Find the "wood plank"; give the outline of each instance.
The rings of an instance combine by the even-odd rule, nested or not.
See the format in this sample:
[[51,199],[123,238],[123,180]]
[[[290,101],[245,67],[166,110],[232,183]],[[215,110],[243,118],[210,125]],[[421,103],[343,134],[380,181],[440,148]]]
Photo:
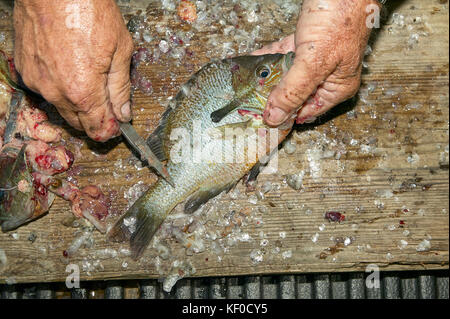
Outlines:
[[[258,189],[268,181],[280,188],[265,194],[265,199],[250,203],[243,186],[238,185],[236,190],[209,203],[214,213],[224,215],[233,210],[248,213],[243,225],[233,231],[249,235],[251,241],[225,245],[227,251],[217,254],[211,247],[213,241],[206,241],[207,251],[187,256],[184,246],[172,238],[167,241],[174,257],[165,260],[156,258],[156,249],[148,249],[141,261],[135,262],[119,253],[126,245],[108,243],[100,233],[94,232],[92,248],[81,248],[76,256],[68,260],[61,254],[77,236],[77,229],[61,225],[71,215],[67,202],[56,200],[49,214],[11,233],[0,234],[0,246],[7,258],[7,263],[0,266],[0,282],[24,282],[65,281],[66,265],[71,262],[80,266],[82,280],[140,278],[158,278],[166,275],[174,260],[188,260],[197,271],[191,276],[216,276],[279,273],[363,271],[368,264],[375,264],[385,270],[436,269],[448,268],[448,210],[449,200],[448,167],[448,122],[449,118],[448,87],[448,4],[441,1],[409,0],[392,4],[391,12],[402,13],[407,21],[419,16],[423,22],[409,23],[403,28],[395,24],[383,25],[372,42],[373,53],[366,58],[367,64],[359,97],[342,105],[315,124],[298,127],[290,139],[297,144],[294,154],[279,153],[278,173],[258,176]],[[74,164],[84,167],[77,179],[80,185],[95,183],[105,191],[115,193],[114,204],[119,213],[129,204],[123,193],[140,181],[150,185],[157,178],[145,168],[137,171],[128,149],[123,142],[111,142],[99,150],[99,145],[89,142],[81,135],[69,129],[66,134],[74,134],[85,141],[82,149],[83,157]],[[153,82],[154,92],[150,97],[136,91],[134,123],[140,134],[147,135],[155,128],[168,96],[172,96],[191,73],[209,60],[207,40],[217,31],[208,32],[196,32],[190,47],[194,54],[187,67],[177,66],[168,58],[139,69]],[[166,26],[177,31],[181,25],[170,15],[163,16],[155,1],[148,7],[149,23]],[[6,38],[0,47],[12,52],[12,19],[8,16],[0,21],[0,31]],[[302,189],[294,190],[285,183],[285,176],[303,170],[305,174]],[[347,217],[342,223],[330,223],[323,218],[325,211],[340,211]],[[274,26],[262,24],[262,44],[276,39]],[[126,15],[144,6],[132,1],[118,1]],[[285,36],[295,29],[295,16],[287,22],[276,26]],[[418,43],[408,49],[407,42],[412,33],[420,34]],[[103,256],[107,247],[119,255],[113,258]],[[154,39],[148,46],[154,48],[162,38],[154,33]],[[416,249],[428,241],[432,247],[424,252]],[[209,221],[206,228],[220,232],[220,228]],[[11,10],[11,1],[5,1],[0,9]],[[262,262],[253,263],[251,254],[262,257]],[[33,244],[28,239],[33,232],[37,237]],[[231,36],[222,36],[223,41],[232,41]],[[347,245],[335,243],[346,240]]]

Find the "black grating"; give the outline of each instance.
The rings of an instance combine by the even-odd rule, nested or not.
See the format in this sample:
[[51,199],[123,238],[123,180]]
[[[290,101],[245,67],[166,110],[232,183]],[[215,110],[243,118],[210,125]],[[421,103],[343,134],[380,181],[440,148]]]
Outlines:
[[449,278],[448,271],[435,271],[409,272],[389,272],[381,273],[380,288],[367,288],[365,283],[367,274],[362,273],[292,275],[266,276],[252,276],[209,278],[183,279],[177,283],[170,294],[163,292],[161,282],[157,280],[105,281],[101,282],[82,282],[79,289],[67,289],[63,283],[38,284],[0,285],[0,297],[8,299],[31,299],[72,298],[81,299],[96,298],[119,299],[127,298],[164,299],[168,298],[175,299],[277,299],[378,299],[449,299]]

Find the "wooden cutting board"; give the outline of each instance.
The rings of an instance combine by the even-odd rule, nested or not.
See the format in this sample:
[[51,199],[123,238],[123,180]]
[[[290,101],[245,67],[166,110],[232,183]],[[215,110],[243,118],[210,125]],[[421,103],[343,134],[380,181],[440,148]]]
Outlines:
[[[250,212],[249,220],[240,228],[253,240],[237,243],[219,256],[210,250],[187,257],[183,246],[172,239],[168,240],[172,253],[191,263],[197,271],[192,276],[215,276],[278,273],[363,271],[370,264],[375,264],[383,270],[448,269],[449,228],[448,135],[449,106],[448,3],[444,1],[406,0],[389,3],[388,11],[403,14],[406,19],[420,18],[411,30],[394,25],[383,25],[372,42],[373,53],[366,58],[368,66],[364,73],[360,97],[337,107],[332,113],[313,125],[299,126],[291,137],[297,147],[293,154],[280,151],[278,173],[258,177],[258,186],[268,181],[280,186],[255,204],[250,202],[242,185],[237,186],[239,196],[224,195],[218,201],[217,207],[229,207],[232,201],[238,208]],[[76,256],[67,260],[62,253],[76,237],[76,229],[62,225],[71,215],[67,202],[57,199],[47,215],[13,232],[0,235],[0,250],[6,257],[6,264],[0,263],[0,282],[29,282],[64,281],[66,277],[66,264],[79,264],[82,280],[141,278],[157,278],[162,276],[155,265],[156,250],[149,249],[138,263],[120,255],[120,249],[127,245],[107,243],[104,236],[96,231],[92,248],[82,248]],[[114,203],[117,212],[123,212],[128,202],[123,195],[128,189],[140,181],[151,185],[157,177],[145,168],[138,170],[129,160],[131,152],[121,140],[101,145],[90,142],[82,135],[65,126],[67,139],[71,133],[83,140],[82,155],[74,164],[83,168],[77,179],[80,185],[97,184],[106,192],[115,194]],[[149,97],[137,91],[134,96],[134,126],[145,137],[154,129],[164,109],[164,102],[178,91],[179,86],[188,79],[192,71],[174,64],[153,64],[139,68],[153,83],[153,92]],[[13,49],[12,1],[0,1],[0,34],[5,35],[0,47],[10,53]],[[195,53],[189,62],[194,71],[209,60],[207,40],[215,31],[195,32],[190,49]],[[158,2],[152,1],[148,8],[149,20],[174,29],[180,27],[174,16],[165,15],[158,8]],[[137,9],[147,10],[145,1],[118,1],[127,20]],[[306,172],[301,190],[295,190],[285,185],[284,176],[302,171]],[[339,211],[347,217],[340,223],[330,223],[323,218],[326,211]],[[285,36],[295,30],[295,17],[279,28]],[[114,258],[99,257],[98,252],[110,247],[119,254]],[[263,44],[276,40],[269,25],[263,32]],[[420,33],[419,40],[408,48],[408,41],[412,33]],[[262,255],[262,261],[255,263],[250,254]],[[149,47],[156,46],[161,38],[156,35]],[[169,261],[161,260],[163,268],[170,268]],[[335,152],[338,145],[344,153],[340,156]],[[31,233],[37,237],[34,242],[29,240]]]

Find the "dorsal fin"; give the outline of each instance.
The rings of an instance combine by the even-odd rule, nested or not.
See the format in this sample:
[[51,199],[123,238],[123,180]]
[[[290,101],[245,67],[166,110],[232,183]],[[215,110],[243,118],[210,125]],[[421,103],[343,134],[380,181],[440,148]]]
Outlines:
[[190,95],[192,90],[196,90],[201,84],[197,80],[202,73],[207,71],[210,67],[215,65],[218,61],[213,61],[201,67],[202,68],[189,78],[189,80],[183,84],[175,97],[169,104],[167,108],[163,114],[161,118],[158,126],[152,134],[148,137],[147,142],[153,153],[162,161],[167,159],[164,149],[164,138],[165,128],[167,124],[170,113],[177,108],[180,104],[179,102],[183,100],[186,97]]
[[161,162],[167,160],[164,150],[163,143],[163,139],[164,129],[167,124],[167,122],[169,115],[173,109],[170,104],[161,117],[160,122],[158,126],[153,133],[151,133],[147,140],[147,144],[155,155]]
[[250,182],[256,181],[257,178],[261,170],[265,165],[264,166],[261,162],[257,162],[252,168],[249,172],[244,178],[244,181],[247,186]]

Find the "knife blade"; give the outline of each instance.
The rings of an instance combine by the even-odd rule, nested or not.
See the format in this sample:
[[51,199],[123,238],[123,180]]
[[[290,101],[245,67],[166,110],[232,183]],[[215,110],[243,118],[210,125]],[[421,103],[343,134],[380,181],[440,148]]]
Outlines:
[[142,160],[146,160],[150,166],[152,166],[171,186],[176,187],[172,180],[166,168],[153,153],[150,148],[145,141],[136,131],[133,126],[129,123],[120,123],[120,130],[122,134],[133,148],[140,154]]

